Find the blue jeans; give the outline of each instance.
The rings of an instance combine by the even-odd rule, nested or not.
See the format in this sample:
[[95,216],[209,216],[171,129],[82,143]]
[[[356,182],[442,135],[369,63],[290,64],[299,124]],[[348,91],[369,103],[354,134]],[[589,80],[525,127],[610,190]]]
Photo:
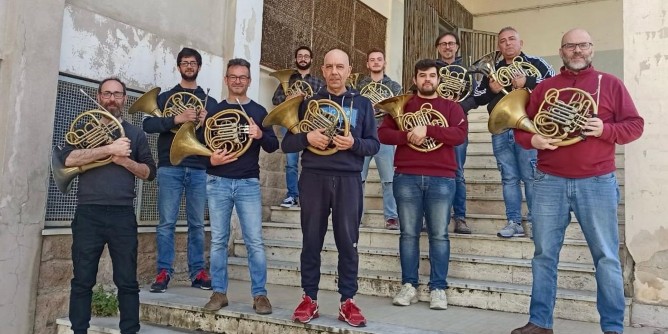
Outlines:
[[[295,152],[296,153],[285,153],[286,157],[286,164],[285,168],[286,172],[286,181],[287,193],[286,197],[299,198],[298,183],[298,171],[299,157],[299,153]],[[284,136],[288,129],[281,127],[281,132],[283,136]]]
[[454,196],[453,207],[454,218],[458,218],[465,219],[466,213],[466,182],[464,176],[464,167],[466,159],[468,140],[468,135],[464,143],[463,143],[454,147],[455,151],[455,156],[458,166],[455,179],[456,183],[455,194]]
[[570,221],[570,209],[574,212],[583,232],[592,255],[596,271],[597,291],[597,308],[599,312],[602,331],[622,332],[625,306],[622,274],[619,256],[619,247],[617,209],[620,197],[617,181],[614,172],[600,176],[580,179],[571,179],[550,175],[537,170],[535,176],[533,204],[532,208],[535,251],[532,262],[533,282],[530,310],[530,322],[543,328],[551,328],[553,324],[553,313],[557,289],[557,268],[560,250],[563,244],[565,231]]
[[[394,170],[393,162],[395,149],[393,145],[387,145],[381,144],[380,149],[377,154],[373,156],[378,170],[381,182],[383,194],[383,212],[385,220],[391,219],[395,219],[398,217],[396,203],[393,193],[393,186],[392,186]],[[370,163],[372,156],[366,156],[364,162],[363,168],[361,176],[363,184],[367,177]]]
[[400,221],[400,260],[402,271],[402,285],[408,283],[418,287],[418,269],[420,260],[419,241],[424,216],[429,238],[430,281],[429,286],[430,290],[447,288],[446,280],[450,255],[450,244],[447,227],[450,220],[450,211],[454,196],[455,186],[455,179],[451,178],[402,174],[396,173],[394,177],[394,190]]
[[492,135],[493,152],[496,159],[498,168],[501,174],[503,197],[506,209],[507,220],[517,223],[521,223],[522,217],[522,195],[520,181],[524,184],[524,191],[529,210],[527,217],[528,222],[532,221],[531,215],[533,186],[533,172],[534,174],[537,158],[537,153],[536,149],[526,150],[514,141],[513,129],[505,132],[497,135]]
[[251,283],[251,293],[253,297],[260,295],[267,295],[266,285],[267,267],[262,235],[262,214],[260,184],[258,178],[236,179],[230,179],[211,175],[207,175],[207,189],[211,230],[210,268],[212,280],[212,288],[214,292],[226,293],[228,285],[228,275],[227,271],[228,257],[228,243],[230,236],[230,227],[232,211],[234,207],[238,215],[243,238],[248,255],[248,261]]
[[204,249],[204,214],[206,202],[206,170],[187,167],[169,166],[157,168],[158,194],[158,208],[160,220],[156,230],[157,248],[157,271],[164,269],[173,274],[172,266],[175,255],[175,248],[174,237],[176,224],[178,217],[182,194],[185,189],[186,207],[186,213],[188,228],[188,247],[187,251],[189,275],[190,279],[194,280],[199,271],[205,268]]

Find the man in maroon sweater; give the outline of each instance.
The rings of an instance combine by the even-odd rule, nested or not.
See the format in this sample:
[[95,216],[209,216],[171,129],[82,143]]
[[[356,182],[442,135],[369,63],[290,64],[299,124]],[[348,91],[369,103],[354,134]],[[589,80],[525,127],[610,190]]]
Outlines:
[[[397,206],[400,224],[400,259],[402,271],[402,288],[393,301],[394,305],[405,306],[417,302],[418,268],[420,260],[419,241],[423,218],[426,222],[429,239],[430,278],[429,285],[432,309],[447,309],[447,301],[445,293],[450,249],[447,226],[454,197],[457,166],[455,157],[454,146],[462,144],[466,139],[468,127],[466,116],[458,103],[439,97],[436,91],[439,80],[436,61],[424,59],[416,62],[413,80],[417,88],[417,95],[411,98],[404,107],[404,116],[401,120],[411,117],[422,108],[428,108],[443,116],[449,126],[422,125],[406,128],[406,121],[401,128],[395,119],[387,115],[378,131],[380,141],[384,144],[397,146],[394,158],[395,173],[393,181],[393,190]],[[427,140],[441,146],[427,152],[421,152],[408,145],[422,146]]]
[[[560,147],[553,145],[560,140],[546,138],[540,135],[517,130],[516,139],[524,148],[536,148],[538,152],[538,164],[535,178],[532,208],[535,251],[532,262],[533,282],[529,323],[523,327],[513,330],[511,334],[529,334],[552,333],[553,313],[557,289],[557,267],[566,229],[570,221],[570,210],[574,212],[590,248],[596,269],[597,291],[597,306],[600,316],[600,325],[605,334],[622,333],[625,306],[622,274],[618,251],[619,247],[617,209],[620,198],[618,185],[615,175],[615,145],[628,143],[640,137],[643,131],[644,121],[639,115],[629,94],[622,81],[612,75],[595,70],[591,64],[594,53],[594,45],[590,36],[584,29],[572,29],[563,36],[559,52],[564,64],[559,75],[545,80],[537,86],[531,95],[527,111],[529,118],[534,118],[549,89],[576,88],[586,91],[598,102],[598,114],[588,117],[583,133],[585,140],[572,145]],[[569,101],[571,93],[565,92],[558,97],[562,101]]]

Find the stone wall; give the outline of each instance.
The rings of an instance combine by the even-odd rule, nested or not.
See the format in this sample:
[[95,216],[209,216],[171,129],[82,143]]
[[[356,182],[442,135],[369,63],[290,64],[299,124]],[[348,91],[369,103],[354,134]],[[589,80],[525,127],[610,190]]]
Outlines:
[[[39,266],[39,277],[37,287],[34,333],[39,334],[56,333],[56,319],[68,316],[70,284],[72,276],[71,246],[72,240],[71,234],[59,234],[43,236],[41,259]],[[137,277],[142,291],[146,291],[155,276],[156,250],[155,233],[146,232],[139,234],[138,263]],[[187,261],[187,232],[177,232],[175,239],[175,246],[174,275],[170,284],[189,284]],[[107,249],[105,248],[98,268],[97,283],[109,287],[114,287],[112,276],[112,264]],[[210,233],[206,233],[205,256],[208,265],[210,238]]]

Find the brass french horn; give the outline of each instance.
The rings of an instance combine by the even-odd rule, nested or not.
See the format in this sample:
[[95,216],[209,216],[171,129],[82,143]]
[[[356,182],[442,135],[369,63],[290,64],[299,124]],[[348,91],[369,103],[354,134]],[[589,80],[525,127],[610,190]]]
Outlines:
[[266,127],[275,125],[279,125],[284,127],[293,134],[307,132],[323,128],[327,130],[323,133],[330,138],[330,144],[327,149],[323,150],[310,146],[306,148],[316,155],[330,155],[335,153],[339,150],[331,144],[332,138],[337,135],[347,136],[350,131],[350,126],[349,121],[343,109],[336,103],[328,99],[312,100],[308,102],[306,111],[303,120],[299,121],[299,106],[304,101],[304,96],[296,96],[285,101],[272,110],[264,120],[262,125]]
[[355,72],[357,73],[351,73],[347,79],[345,85],[348,86],[353,89],[357,89],[357,87],[359,80],[361,76],[361,73]]
[[[367,97],[371,102],[374,106],[379,102],[394,96],[392,90],[386,85],[379,82],[373,81],[363,87],[360,91],[360,95]],[[378,119],[382,118],[385,113],[381,111],[374,107],[374,117]]]
[[[414,96],[410,94],[403,94],[379,102],[376,106],[390,115],[395,121],[401,131],[410,131],[417,126],[430,125],[448,127],[448,122],[442,114],[433,108],[430,103],[423,104],[418,111],[406,114],[404,109],[405,104]],[[428,152],[437,150],[444,144],[439,142],[428,136],[425,141],[418,146],[408,142],[408,146],[417,151],[422,152]]]
[[[125,136],[124,130],[120,121],[107,111],[94,109],[83,112],[74,119],[65,135],[65,140],[68,144],[73,146],[78,149],[92,149],[110,144],[119,138]],[[59,147],[54,147],[52,151],[51,162],[51,168],[55,184],[60,191],[65,194],[70,191],[73,179],[78,175],[92,169],[106,165],[112,162],[112,156],[82,166],[74,167],[66,167],[63,157],[63,149]],[[105,118],[109,122],[104,122]]]
[[588,92],[575,88],[556,89],[552,88],[547,91],[537,113],[531,122],[526,113],[526,105],[529,99],[529,92],[523,89],[515,90],[503,97],[497,104],[491,113],[488,125],[489,131],[493,134],[499,134],[510,128],[517,129],[536,134],[549,138],[554,138],[562,140],[551,145],[558,146],[568,146],[581,141],[586,137],[582,133],[588,117],[598,114],[598,104]]
[[[138,112],[142,112],[154,117],[174,117],[180,114],[187,109],[192,108],[199,114],[201,112],[206,112],[206,104],[208,97],[206,99],[204,103],[194,94],[186,92],[178,92],[170,96],[165,105],[162,111],[161,111],[156,101],[161,89],[156,87],[143,94],[139,99],[132,104],[128,110],[128,114],[133,114]],[[179,124],[171,130],[174,134],[178,131],[182,124]],[[199,124],[195,122],[196,128],[198,128]]]
[[227,109],[221,111],[206,119],[204,126],[204,134],[206,146],[201,144],[198,140],[196,134],[196,126],[194,122],[187,122],[178,130],[175,136],[170,149],[170,161],[172,165],[178,165],[187,157],[193,155],[198,155],[210,157],[216,149],[224,149],[228,154],[232,153],[234,157],[239,157],[247,151],[252,143],[252,139],[249,133],[250,118],[247,114],[236,109]]
[[309,83],[304,80],[295,80],[290,86],[289,80],[293,73],[296,71],[292,69],[283,69],[270,73],[269,75],[279,80],[283,89],[285,96],[289,96],[299,94],[303,94],[307,98],[313,96],[314,90]]
[[437,88],[438,95],[442,97],[456,102],[460,102],[466,99],[473,91],[473,79],[471,74],[464,67],[457,65],[448,65],[440,68],[439,71],[440,82]]

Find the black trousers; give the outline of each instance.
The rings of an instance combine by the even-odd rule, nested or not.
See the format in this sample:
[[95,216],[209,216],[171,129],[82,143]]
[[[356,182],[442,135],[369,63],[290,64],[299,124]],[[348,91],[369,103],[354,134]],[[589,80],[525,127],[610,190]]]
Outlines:
[[328,218],[331,211],[334,237],[338,252],[338,290],[341,295],[341,301],[354,297],[358,288],[357,280],[359,259],[357,249],[362,212],[362,185],[360,172],[353,176],[329,176],[302,172],[299,181],[299,189],[301,204],[301,224],[303,236],[303,246],[300,258],[301,262],[301,282],[304,293],[316,301],[319,288],[321,260],[321,253],[328,226]]
[[120,333],[136,333],[140,330],[139,319],[139,289],[136,276],[137,268],[137,250],[138,246],[136,217],[132,206],[79,205],[76,210],[74,219],[72,223],[72,255],[74,276],[71,282],[71,289],[69,311],[69,317],[72,324],[72,329],[75,334],[86,333],[91,316],[91,308],[92,290],[96,282],[99,260],[106,243],[112,261],[113,271],[113,280],[118,290],[118,296],[120,316]]

